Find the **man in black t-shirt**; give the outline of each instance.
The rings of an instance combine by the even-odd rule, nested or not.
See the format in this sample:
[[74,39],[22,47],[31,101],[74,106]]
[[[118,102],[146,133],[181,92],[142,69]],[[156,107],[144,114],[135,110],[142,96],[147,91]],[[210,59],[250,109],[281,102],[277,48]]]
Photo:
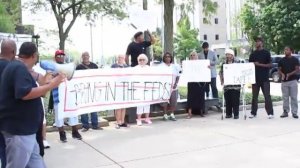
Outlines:
[[38,87],[35,81],[32,77],[29,71],[35,64],[38,59],[37,47],[32,42],[26,42],[21,45],[19,53],[19,59],[11,62],[6,66],[2,73],[0,85],[0,130],[4,138],[6,146],[6,158],[7,164],[6,168],[37,167],[42,168],[46,167],[42,158],[39,153],[39,147],[36,140],[36,134],[40,126],[40,124],[43,118],[43,107],[40,97],[46,94],[50,90],[59,85],[64,79],[64,75],[59,74],[48,83],[42,86]]
[[[1,76],[4,69],[10,61],[11,61],[15,58],[16,54],[16,43],[12,40],[6,39],[8,40],[3,40],[1,44],[0,62],[0,83],[1,81]],[[0,133],[0,154],[1,164],[1,168],[5,168],[6,166],[6,160],[5,147],[5,143],[4,138],[1,132]]]
[[[290,104],[291,106],[292,117],[298,119],[298,90],[298,79],[297,74],[299,71],[299,60],[295,57],[292,56],[292,48],[287,46],[284,51],[285,53],[285,57],[281,59],[279,63],[278,64],[279,72],[281,76],[282,80],[282,84],[281,88],[282,90],[283,104],[283,113],[280,117],[282,118],[287,117],[290,110]],[[291,99],[291,105],[289,102],[290,97]]]
[[[83,52],[82,55],[82,63],[77,66],[76,69],[77,70],[95,69],[98,69],[98,66],[94,63],[89,60],[90,57],[88,52]],[[81,119],[83,130],[81,131],[85,132],[88,131],[90,127],[89,122],[89,118],[88,114],[83,114],[81,115]],[[91,115],[91,119],[92,129],[97,130],[103,129],[99,127],[98,121],[98,117],[97,112],[93,112],[89,115]]]
[[263,46],[263,41],[261,37],[257,37],[255,41],[256,41],[256,50],[250,55],[249,62],[253,62],[255,66],[256,83],[252,85],[252,103],[250,119],[256,117],[257,113],[258,105],[258,97],[260,89],[261,87],[265,100],[265,108],[267,112],[269,120],[273,118],[273,107],[271,98],[270,93],[270,86],[269,75],[268,77],[269,70],[272,66],[271,60],[271,56],[270,52],[264,49]]
[[129,44],[127,48],[125,62],[126,60],[126,64],[129,65],[129,54],[131,57],[131,67],[138,65],[138,61],[137,58],[141,53],[146,54],[146,48],[150,46],[155,43],[155,40],[153,36],[147,31],[148,36],[149,34],[150,40],[151,41],[146,41],[144,40],[144,36],[143,32],[137,32],[134,36],[134,41]]

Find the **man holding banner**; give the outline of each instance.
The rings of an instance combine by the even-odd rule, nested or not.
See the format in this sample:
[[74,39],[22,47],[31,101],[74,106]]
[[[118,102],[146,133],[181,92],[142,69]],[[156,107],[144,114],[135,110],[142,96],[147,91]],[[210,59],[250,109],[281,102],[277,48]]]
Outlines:
[[257,114],[258,104],[258,96],[261,88],[265,99],[265,108],[267,112],[269,120],[273,118],[273,107],[270,92],[269,70],[272,67],[271,56],[270,52],[264,49],[263,46],[263,40],[260,36],[255,39],[256,43],[256,50],[250,55],[249,62],[253,62],[255,66],[256,83],[252,85],[252,101],[251,114],[248,118],[255,118]]
[[[83,52],[82,55],[82,63],[77,66],[76,69],[77,70],[83,70],[94,69],[98,69],[98,67],[95,63],[91,62],[90,61],[90,56],[88,52]],[[91,114],[90,112],[92,128],[94,130],[101,130],[103,129],[99,127],[98,120],[98,116],[97,112],[92,112]],[[84,132],[88,131],[90,127],[89,122],[89,118],[88,114],[82,114],[81,116],[82,128],[82,132]]]
[[[64,130],[64,126],[63,128],[64,122],[64,120],[59,118],[58,116],[59,112],[58,109],[59,103],[61,103],[64,101],[60,100],[59,99],[59,90],[58,88],[54,88],[51,93],[52,99],[50,97],[49,104],[53,104],[54,108],[55,116],[55,124],[59,131],[60,140],[63,142],[67,142],[66,132]],[[76,139],[81,140],[82,138],[78,131],[78,118],[77,116],[75,117],[70,117],[68,121],[69,121],[70,126],[72,126],[72,137]],[[65,54],[63,50],[57,50],[55,53],[55,62],[59,64],[64,64],[65,60]]]

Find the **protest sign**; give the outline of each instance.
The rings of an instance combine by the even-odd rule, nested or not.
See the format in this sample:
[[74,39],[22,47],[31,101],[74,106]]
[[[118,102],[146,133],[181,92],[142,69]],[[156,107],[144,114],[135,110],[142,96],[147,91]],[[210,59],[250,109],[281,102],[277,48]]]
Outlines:
[[59,99],[60,101],[58,107],[59,114],[58,118],[62,118],[76,116],[81,114],[106,110],[125,108],[149,104],[153,104],[168,101],[172,90],[173,80],[172,72],[170,68],[156,67],[139,68],[108,69],[99,69],[75,71],[74,77],[69,81],[62,83],[59,87]]
[[255,82],[255,67],[253,63],[237,63],[233,64],[225,64],[223,65],[224,77],[224,85],[247,84],[254,84]]
[[208,60],[185,60],[187,61],[183,61],[182,66],[182,76],[181,74],[179,85],[182,86],[187,86],[187,83],[190,82],[210,82],[211,80],[211,71],[209,67],[210,63],[210,61]]

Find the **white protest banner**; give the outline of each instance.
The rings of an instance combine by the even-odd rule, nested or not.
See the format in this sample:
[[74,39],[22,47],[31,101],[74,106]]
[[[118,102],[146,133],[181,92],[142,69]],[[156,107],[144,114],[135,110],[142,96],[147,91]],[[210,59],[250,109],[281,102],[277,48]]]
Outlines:
[[224,77],[224,85],[228,85],[243,84],[254,84],[255,82],[255,67],[253,63],[235,63],[233,64],[225,64],[223,65]]
[[179,85],[182,86],[187,85],[187,82],[210,82],[211,80],[211,72],[210,68],[208,68],[210,64],[210,61],[208,60],[185,60],[187,61],[183,61],[182,66],[182,76],[181,74]]
[[76,71],[72,80],[62,83],[59,87],[59,99],[60,101],[58,107],[58,118],[63,119],[61,118],[76,116],[86,113],[115,109],[133,107],[143,105],[160,103],[161,102],[166,102],[170,97],[173,79],[171,68],[155,67],[135,68],[104,69],[82,70]]

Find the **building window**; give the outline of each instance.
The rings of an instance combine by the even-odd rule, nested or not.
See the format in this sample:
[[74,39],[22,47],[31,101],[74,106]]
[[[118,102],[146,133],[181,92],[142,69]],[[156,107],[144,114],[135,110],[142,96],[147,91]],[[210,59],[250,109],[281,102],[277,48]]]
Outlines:
[[218,18],[215,18],[215,24],[218,24]]
[[204,37],[204,40],[207,40],[207,35],[205,33],[203,37]]
[[217,33],[215,36],[215,40],[219,40],[219,35]]

